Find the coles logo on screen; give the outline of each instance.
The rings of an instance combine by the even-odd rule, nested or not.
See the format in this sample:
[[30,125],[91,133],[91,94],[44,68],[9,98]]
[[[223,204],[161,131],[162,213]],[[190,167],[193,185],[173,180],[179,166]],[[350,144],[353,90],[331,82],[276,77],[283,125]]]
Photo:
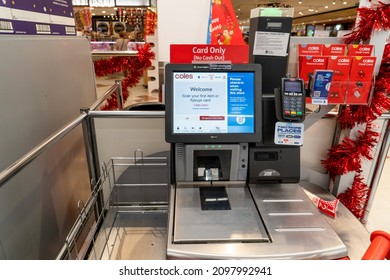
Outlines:
[[193,79],[193,74],[190,74],[185,73],[181,74],[175,74],[175,79]]

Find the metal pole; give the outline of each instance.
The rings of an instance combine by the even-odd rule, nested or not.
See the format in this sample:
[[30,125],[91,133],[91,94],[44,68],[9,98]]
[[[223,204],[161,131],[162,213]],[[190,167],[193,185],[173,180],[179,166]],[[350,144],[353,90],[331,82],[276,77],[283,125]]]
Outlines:
[[100,170],[100,165],[98,161],[97,149],[96,144],[96,138],[95,127],[94,123],[93,118],[89,116],[90,110],[89,108],[83,108],[79,110],[83,113],[88,114],[85,120],[82,124],[84,140],[86,152],[88,167],[91,180],[92,188],[94,187],[93,185],[97,183],[101,175]]
[[123,109],[124,105],[123,93],[122,88],[121,82],[120,80],[116,80],[115,83],[118,87],[116,93],[117,97],[118,109],[121,110]]
[[42,142],[12,164],[5,169],[0,173],[0,186],[1,188],[4,184],[6,182],[17,174],[21,170],[32,161],[54,144],[56,143],[76,127],[83,121],[86,116],[84,113],[77,118],[58,131]]
[[375,198],[375,194],[377,190],[383,169],[389,149],[390,145],[390,124],[389,119],[386,119],[384,125],[386,128],[382,143],[383,143],[380,148],[378,155],[378,159],[373,172],[371,184],[370,183],[371,189],[371,193],[368,201],[366,206],[365,207],[365,213],[363,219],[363,223],[365,223],[368,219],[370,210],[372,206],[374,198]]

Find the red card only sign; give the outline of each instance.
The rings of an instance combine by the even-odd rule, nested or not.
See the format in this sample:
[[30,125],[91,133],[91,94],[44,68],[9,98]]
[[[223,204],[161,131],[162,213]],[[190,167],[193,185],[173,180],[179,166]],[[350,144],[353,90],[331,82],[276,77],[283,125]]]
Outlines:
[[219,45],[197,44],[171,44],[170,47],[170,63],[182,63],[205,62],[212,62],[245,63],[249,62],[249,45]]

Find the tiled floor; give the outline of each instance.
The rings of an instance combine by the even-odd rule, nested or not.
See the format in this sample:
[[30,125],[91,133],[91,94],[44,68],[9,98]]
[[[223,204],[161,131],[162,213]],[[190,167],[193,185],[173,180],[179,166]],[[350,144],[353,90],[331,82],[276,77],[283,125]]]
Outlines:
[[[369,232],[376,230],[382,230],[390,232],[390,152],[383,169],[380,181],[376,193],[368,218],[366,226]],[[130,93],[129,97],[125,103],[125,106],[146,101],[152,101],[154,102],[159,100],[158,93],[149,94],[147,88],[145,88],[143,81],[141,81],[136,87],[128,89]],[[100,96],[114,84],[115,80],[119,80],[123,78],[123,74],[121,73],[107,76],[101,78],[97,78],[96,82],[97,90],[97,96]]]

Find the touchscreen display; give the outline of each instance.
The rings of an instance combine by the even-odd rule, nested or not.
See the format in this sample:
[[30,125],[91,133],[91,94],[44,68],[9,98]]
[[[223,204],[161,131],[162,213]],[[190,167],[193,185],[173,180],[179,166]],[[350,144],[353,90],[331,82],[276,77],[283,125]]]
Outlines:
[[173,76],[173,117],[172,134],[202,134],[235,133],[254,133],[255,129],[254,119],[255,115],[255,87],[254,82],[255,76],[253,72],[175,72]]

